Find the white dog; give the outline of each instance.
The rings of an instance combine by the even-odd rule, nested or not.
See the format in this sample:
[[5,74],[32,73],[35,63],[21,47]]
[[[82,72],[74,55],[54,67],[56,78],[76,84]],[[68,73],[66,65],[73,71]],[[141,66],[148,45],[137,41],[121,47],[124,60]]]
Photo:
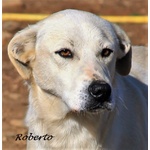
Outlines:
[[[47,150],[51,149],[66,150],[143,150],[147,150],[147,91],[146,78],[147,74],[146,63],[147,52],[144,47],[132,47],[128,38],[124,31],[117,26],[91,13],[75,10],[66,10],[54,14],[47,18],[17,33],[11,41],[8,47],[8,53],[11,61],[25,81],[29,84],[29,106],[26,121],[29,131],[27,138],[27,148],[33,150]],[[129,76],[131,66],[131,48],[133,51],[133,70]],[[21,135],[16,138],[22,138]]]

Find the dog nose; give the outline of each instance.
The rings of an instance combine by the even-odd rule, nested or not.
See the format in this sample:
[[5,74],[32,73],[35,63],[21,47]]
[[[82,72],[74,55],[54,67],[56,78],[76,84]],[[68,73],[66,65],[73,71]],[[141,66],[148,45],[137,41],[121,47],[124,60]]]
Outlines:
[[107,101],[108,101],[111,94],[111,88],[109,84],[103,81],[95,80],[97,81],[93,81],[90,85],[88,89],[88,90],[90,94],[93,98],[102,102]]

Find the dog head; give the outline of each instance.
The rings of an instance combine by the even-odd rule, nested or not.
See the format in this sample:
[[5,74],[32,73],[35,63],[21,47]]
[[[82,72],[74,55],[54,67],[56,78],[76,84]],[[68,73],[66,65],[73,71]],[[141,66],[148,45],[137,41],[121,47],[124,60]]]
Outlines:
[[117,26],[93,14],[86,12],[74,10],[65,10],[55,14],[34,25],[30,26],[16,34],[9,44],[8,49],[9,58],[16,68],[21,76],[30,83],[34,83],[44,92],[57,97],[71,110],[79,111],[90,110],[96,110],[99,108],[109,108],[113,102],[113,84],[116,72],[123,76],[128,74],[130,72],[131,64],[131,46],[128,38],[124,31]]

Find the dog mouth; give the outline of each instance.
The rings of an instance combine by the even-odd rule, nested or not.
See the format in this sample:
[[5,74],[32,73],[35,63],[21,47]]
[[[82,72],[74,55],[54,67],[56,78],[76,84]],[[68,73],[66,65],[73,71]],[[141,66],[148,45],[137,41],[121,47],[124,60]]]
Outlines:
[[87,111],[94,113],[94,112],[98,112],[102,110],[106,110],[110,111],[114,108],[113,107],[111,102],[104,102],[102,103],[98,103],[95,105],[93,105],[87,108]]

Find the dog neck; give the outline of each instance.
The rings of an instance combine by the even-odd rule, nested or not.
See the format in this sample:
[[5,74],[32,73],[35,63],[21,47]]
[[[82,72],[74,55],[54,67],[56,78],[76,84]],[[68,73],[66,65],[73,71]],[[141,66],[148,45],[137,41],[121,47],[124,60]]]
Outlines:
[[[101,113],[104,115],[96,114],[92,114],[87,112],[83,113],[80,113],[70,112],[68,108],[65,103],[64,103],[57,98],[51,95],[48,95],[37,86],[33,87],[30,88],[29,100],[29,104],[30,103],[26,119],[26,123],[29,128],[29,133],[33,133],[36,135],[42,135],[49,134],[55,136],[56,141],[62,141],[62,139],[68,139],[63,142],[68,141],[59,146],[66,145],[70,140],[70,142],[74,141],[74,136],[78,137],[78,135],[80,140],[81,134],[85,136],[84,140],[82,142],[78,140],[75,142],[79,144],[79,143],[83,143],[92,139],[92,141],[90,142],[97,143],[100,139],[99,134],[104,131],[98,129],[100,124],[97,122],[103,122],[103,121],[107,113]],[[96,132],[99,131],[99,133]],[[70,134],[69,136],[67,135]]]

